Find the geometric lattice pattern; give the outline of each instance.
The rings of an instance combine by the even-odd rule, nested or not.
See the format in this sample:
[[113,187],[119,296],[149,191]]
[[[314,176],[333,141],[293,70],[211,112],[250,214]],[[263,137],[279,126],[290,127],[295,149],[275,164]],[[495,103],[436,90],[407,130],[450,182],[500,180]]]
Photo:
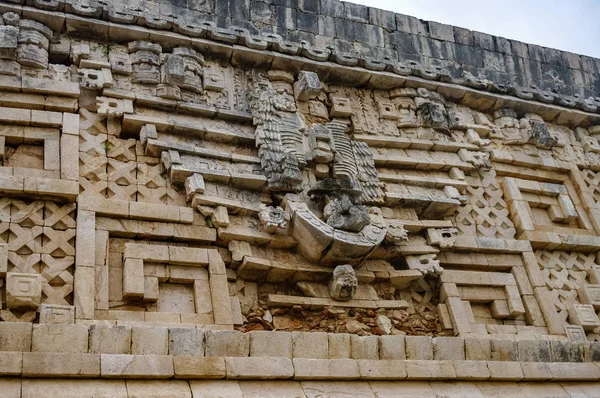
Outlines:
[[550,290],[554,306],[562,321],[567,325],[568,311],[573,305],[582,303],[578,295],[578,290],[588,283],[595,283],[595,267],[597,267],[595,259],[595,254],[587,254],[575,252],[536,250],[535,254],[541,271],[544,277],[546,287]]
[[597,204],[600,204],[600,172],[595,172],[589,169],[582,170],[583,178],[587,186],[591,192]]
[[492,170],[487,171],[479,170],[479,177],[477,185],[469,185],[466,189],[466,194],[468,197],[468,203],[458,209],[455,218],[455,224],[459,231],[459,235],[465,235],[496,238],[513,239],[516,231],[513,222],[510,220],[508,207],[506,202],[503,198],[503,192],[496,178],[496,173]]
[[30,201],[8,198],[0,198],[0,243],[8,244],[8,272],[15,272],[32,274],[41,274],[43,278],[42,287],[42,304],[57,304],[61,305],[72,304],[74,261],[75,252],[76,204],[72,203],[65,204],[39,200]]

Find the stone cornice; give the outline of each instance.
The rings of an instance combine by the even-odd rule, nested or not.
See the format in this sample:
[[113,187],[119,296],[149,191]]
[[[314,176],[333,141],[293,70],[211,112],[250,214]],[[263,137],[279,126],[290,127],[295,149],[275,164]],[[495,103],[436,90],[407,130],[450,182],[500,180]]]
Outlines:
[[298,43],[287,41],[275,34],[253,35],[247,29],[235,27],[224,28],[211,21],[187,21],[184,16],[161,16],[153,14],[151,10],[136,9],[117,4],[83,0],[34,0],[23,6],[0,1],[0,12],[14,11],[25,18],[36,20],[49,26],[55,31],[64,31],[75,36],[85,33],[87,37],[113,42],[122,42],[136,40],[148,40],[158,42],[167,50],[180,45],[188,45],[229,60],[234,64],[255,67],[285,68],[292,71],[311,70],[317,72],[327,82],[386,89],[402,86],[426,87],[437,90],[451,99],[485,111],[511,106],[521,113],[538,112],[545,120],[570,125],[592,125],[600,122],[600,97],[581,98],[561,95],[534,87],[524,87],[481,79],[464,72],[461,77],[452,76],[448,70],[427,68],[415,61],[399,61],[389,58],[376,59],[331,48],[315,48],[305,41]]

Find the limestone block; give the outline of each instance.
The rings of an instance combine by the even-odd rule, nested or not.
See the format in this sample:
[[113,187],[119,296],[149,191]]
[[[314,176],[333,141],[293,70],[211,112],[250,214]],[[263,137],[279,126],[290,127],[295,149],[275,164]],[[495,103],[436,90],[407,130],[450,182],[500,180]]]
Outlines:
[[143,297],[145,291],[144,270],[144,262],[142,259],[132,258],[125,258],[123,269],[123,296],[126,298],[138,298]]
[[29,352],[23,354],[23,376],[32,377],[100,377],[100,354],[77,353]]
[[249,380],[247,381],[239,381],[238,383],[244,397],[251,398],[304,398],[305,394],[300,382],[287,380],[283,381],[272,381]]
[[213,310],[212,298],[210,288],[210,284],[208,280],[194,280],[193,288],[194,290],[194,301],[196,313],[201,314],[211,314]]
[[255,357],[279,357],[292,358],[292,334],[289,332],[265,331],[252,331],[250,334],[250,356]]
[[248,357],[250,350],[250,335],[236,331],[206,331],[205,339],[205,357]]
[[8,272],[6,275],[6,304],[8,308],[15,309],[37,309],[41,303],[42,287],[42,279],[40,275],[34,274]]
[[469,361],[455,360],[453,362],[457,378],[463,380],[485,380],[489,379],[490,375],[489,370],[485,361]]
[[169,263],[173,264],[188,265],[195,265],[202,266],[208,264],[208,249],[192,248],[176,246],[169,246],[168,249]]
[[127,398],[127,390],[124,380],[110,380],[90,379],[86,380],[62,379],[24,379],[22,390],[22,397],[33,398],[43,396],[51,396],[67,398],[88,397],[98,397]]
[[91,266],[95,265],[95,214],[94,212],[78,209],[77,216],[76,245],[76,266],[84,265],[85,266]]
[[403,360],[357,360],[361,380],[362,379],[369,380],[404,380],[407,376],[406,368]]
[[456,378],[456,373],[454,368],[453,361],[429,360],[407,360],[405,362],[407,373],[407,378],[410,380],[443,380]]
[[209,275],[208,271],[204,268],[184,266],[172,265],[170,268],[170,281],[173,283],[186,283],[190,284],[197,280],[209,280],[208,274]]
[[235,380],[219,380],[217,381],[190,381],[190,386],[194,398],[243,398],[243,395],[239,385]]
[[169,328],[169,355],[192,357],[190,356],[203,357],[204,355],[204,331],[200,329],[190,328]]
[[74,295],[75,315],[77,319],[94,319],[95,291],[95,273],[96,275],[95,267],[87,266],[76,266],[74,278]]
[[131,353],[135,355],[167,355],[169,346],[168,344],[169,332],[168,328],[154,327],[145,327],[132,327],[132,340]]
[[218,379],[225,378],[226,372],[225,359],[220,357],[181,356],[174,356],[173,358],[175,374],[175,378],[190,379]]
[[155,379],[170,378],[174,376],[173,360],[171,356],[165,355],[131,355],[109,354],[101,354],[101,377],[126,378],[146,378]]
[[301,71],[298,76],[298,80],[293,84],[295,98],[299,101],[306,101],[310,99],[314,99],[321,92],[323,88],[322,84],[318,76],[315,72]]
[[547,340],[520,340],[517,342],[518,348],[519,361],[524,362],[550,362],[551,360],[550,342]]
[[524,380],[535,381],[539,381],[548,380],[552,377],[550,369],[549,363],[537,362],[519,362],[523,373]]
[[[23,354],[28,354],[30,353],[14,352],[3,352],[0,356],[0,376],[4,377],[7,376],[21,376],[23,367]],[[4,392],[0,384],[0,391]]]
[[491,342],[492,360],[499,361],[519,361],[519,352],[517,342],[513,340],[508,340],[493,339]]
[[128,398],[149,398],[153,397],[176,398],[190,398],[192,397],[190,388],[187,382],[179,380],[158,381],[148,380],[126,380],[127,390],[127,394]]
[[63,113],[62,118],[62,134],[72,135],[79,136],[79,115],[71,113]]
[[551,357],[553,362],[584,362],[584,345],[580,343],[569,342],[565,341],[550,341],[551,351]]
[[32,352],[55,352],[78,353],[88,353],[88,327],[81,325],[43,324],[33,325],[32,340]]
[[433,342],[431,337],[427,336],[405,336],[406,350],[406,355],[407,359],[414,360],[433,360]]
[[518,381],[523,379],[523,373],[521,367],[517,365],[519,364],[508,362],[488,361],[487,365],[490,373],[490,380],[514,381]]
[[585,330],[592,330],[600,325],[600,321],[595,311],[593,306],[589,304],[573,304],[568,310],[570,323],[577,325],[581,325]]
[[214,320],[216,324],[232,324],[233,322],[230,297],[229,295],[227,278],[225,274],[219,275],[211,275],[209,281],[213,310]]
[[66,305],[46,304],[42,304],[40,308],[40,316],[39,323],[44,324],[74,324],[75,309],[74,306]]
[[[158,277],[152,277],[144,276],[144,302],[156,302],[159,298],[159,281]],[[96,267],[99,268],[101,267]],[[105,268],[107,267],[102,267]]]
[[93,353],[112,354],[131,354],[131,336],[132,332],[130,327],[122,326],[91,325],[89,329],[89,352]]
[[459,337],[437,337],[433,339],[433,351],[435,360],[465,360],[465,348],[464,339]]
[[329,359],[329,343],[328,334],[324,332],[292,332],[292,349],[294,358],[304,358]]
[[465,338],[464,342],[465,344],[465,359],[473,361],[487,361],[492,359],[491,345],[491,341],[489,339]]
[[340,334],[328,333],[329,359],[342,359],[351,358],[351,347],[350,334]]
[[0,244],[0,277],[5,277],[8,269],[8,245],[4,244]]
[[24,322],[0,322],[0,351],[7,351],[26,352],[31,351],[32,333],[32,324]]
[[395,335],[391,336],[379,336],[379,355],[380,359],[385,360],[402,360],[406,359],[405,344],[405,337],[401,335]]
[[379,342],[377,336],[365,336],[351,335],[351,357],[354,359],[369,359],[374,360],[379,359]]
[[554,381],[598,380],[600,377],[600,372],[598,369],[597,364],[591,363],[551,363],[549,364],[553,382]]
[[267,358],[253,357],[226,357],[225,359],[227,378],[230,379],[288,379],[294,377],[294,367],[291,359],[282,357],[271,357]]
[[294,379],[299,380],[351,380],[360,378],[360,374],[357,361],[352,359],[331,359],[325,360],[321,359],[293,358],[294,372]]

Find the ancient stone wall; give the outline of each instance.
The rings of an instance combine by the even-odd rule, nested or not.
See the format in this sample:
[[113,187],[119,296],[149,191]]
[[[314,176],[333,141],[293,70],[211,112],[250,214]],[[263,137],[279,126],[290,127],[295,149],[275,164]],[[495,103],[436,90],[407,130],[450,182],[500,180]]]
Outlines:
[[[510,84],[465,73],[387,58],[364,56],[272,34],[258,35],[245,28],[223,27],[206,19],[189,20],[190,14],[154,13],[165,6],[82,1],[32,0],[23,4],[0,1],[0,377],[0,387],[25,397],[62,386],[62,396],[140,394],[167,390],[185,396],[257,396],[272,388],[296,396],[344,396],[346,389],[333,381],[357,379],[356,389],[368,396],[399,396],[405,386],[435,396],[443,392],[438,380],[460,381],[454,393],[568,396],[593,391],[600,376],[600,108],[599,98]],[[213,11],[233,18],[245,8],[221,1]],[[338,3],[350,15],[377,15],[374,10]],[[237,379],[295,379],[277,384],[242,382]],[[137,380],[147,378],[184,380],[148,383]],[[213,383],[188,379],[233,379]],[[64,381],[76,377],[100,380]]]

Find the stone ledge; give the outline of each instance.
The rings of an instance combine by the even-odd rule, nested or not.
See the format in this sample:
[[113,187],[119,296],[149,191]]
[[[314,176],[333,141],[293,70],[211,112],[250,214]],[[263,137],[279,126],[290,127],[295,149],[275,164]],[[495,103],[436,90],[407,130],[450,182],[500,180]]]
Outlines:
[[[231,330],[209,330],[210,325],[193,325],[189,328],[183,328],[181,324],[158,323],[135,321],[116,326],[105,321],[87,321],[79,324],[34,324],[22,322],[0,322],[0,352],[32,352],[98,354],[156,354],[187,358],[222,357],[284,357],[292,359],[318,359],[322,360],[351,358],[365,360],[440,360],[473,362],[480,361],[535,363],[590,363],[596,352],[600,352],[600,342],[569,342],[563,337],[540,335],[535,339],[529,334],[505,334],[476,335],[465,337],[393,336],[371,336],[367,339],[350,334],[268,331],[247,333]],[[334,348],[336,339],[347,341],[347,353],[339,356]],[[193,339],[198,346],[192,350],[183,347],[186,336]],[[500,348],[494,348],[496,342],[505,342],[507,352],[498,357]],[[142,332],[152,339],[146,341],[139,338]],[[133,328],[136,337],[132,339]]]
[[305,398],[319,396],[359,396],[364,398],[410,396],[450,396],[454,397],[465,396],[506,396],[523,397],[527,396],[548,397],[595,397],[600,387],[600,382],[575,383],[569,382],[552,382],[540,383],[518,382],[501,382],[487,383],[469,382],[453,383],[430,381],[397,381],[393,383],[373,381],[338,382],[332,381],[308,382],[288,381],[247,381],[225,380],[127,380],[123,379],[105,380],[97,379],[79,380],[73,379],[1,378],[0,383],[0,390],[4,396],[19,398],[28,397],[58,396],[68,398],[86,396],[97,396],[121,398],[147,396],[207,397],[229,397],[236,398],[265,396],[265,392],[270,392],[269,396]]
[[0,356],[0,376],[87,378],[166,379],[229,379],[262,380],[279,379],[340,381],[345,380],[392,380],[396,381],[407,380],[500,381],[600,381],[600,364],[596,363],[480,361],[418,360],[376,360],[288,358],[276,357],[190,357],[163,355],[148,355],[17,352],[3,352]]

